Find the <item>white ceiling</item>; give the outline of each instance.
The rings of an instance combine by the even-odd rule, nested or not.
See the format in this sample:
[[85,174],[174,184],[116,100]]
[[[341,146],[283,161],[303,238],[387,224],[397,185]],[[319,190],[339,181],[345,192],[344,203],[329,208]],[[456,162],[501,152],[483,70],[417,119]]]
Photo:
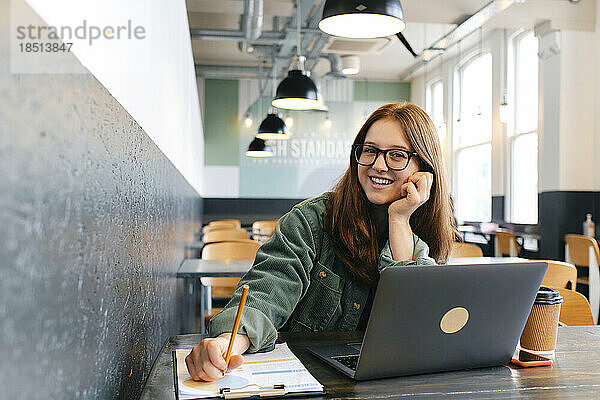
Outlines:
[[[407,26],[403,33],[415,51],[419,53],[468,17],[490,2],[490,0],[402,0]],[[539,23],[550,20],[556,29],[595,30],[596,0],[581,0],[577,3],[573,3],[568,0],[527,0],[523,3],[516,3],[505,10],[486,24],[484,29],[507,28],[530,28]],[[190,28],[239,30],[240,16],[243,11],[243,0],[187,0]],[[379,54],[361,55],[361,74],[355,75],[356,79],[372,79],[397,80],[402,72],[411,66],[415,60],[395,37],[394,44]],[[258,66],[257,58],[243,53],[239,50],[237,42],[200,40],[196,39],[192,41],[195,64],[246,66]],[[289,17],[294,13],[295,0],[264,0],[264,31],[272,30],[272,21],[274,16],[278,16],[280,29],[289,21]],[[322,59],[313,71],[319,76],[330,70],[328,60]],[[314,10],[321,1],[317,0]]]

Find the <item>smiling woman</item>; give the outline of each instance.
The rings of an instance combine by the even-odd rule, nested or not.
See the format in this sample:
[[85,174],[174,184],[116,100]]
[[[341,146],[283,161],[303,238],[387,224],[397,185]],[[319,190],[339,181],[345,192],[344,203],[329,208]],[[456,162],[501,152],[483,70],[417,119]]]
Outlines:
[[186,359],[190,375],[197,380],[217,380],[227,366],[222,356],[228,348],[231,329],[241,294],[241,285],[246,284],[250,287],[243,316],[234,344],[230,368],[237,368],[243,361],[242,352],[273,349],[278,331],[330,331],[365,330],[380,274],[383,269],[413,265],[432,265],[447,258],[455,229],[451,215],[437,134],[429,117],[417,105],[392,103],[381,107],[368,118],[354,140],[349,167],[333,191],[299,204],[277,222],[273,236],[258,250],[253,267],[241,280],[232,299],[222,312],[212,318],[209,327],[210,338],[197,345]]
[[[437,261],[445,262],[453,239],[454,226],[451,215],[451,211],[438,136],[432,121],[417,105],[390,103],[379,108],[367,119],[355,139],[353,155],[350,159],[350,166],[330,197],[330,205],[324,219],[324,224],[335,244],[336,254],[345,264],[347,268],[369,282],[373,282],[374,270],[366,271],[365,266],[372,265],[379,255],[378,241],[388,238],[393,256],[405,254],[408,232],[413,233],[429,245],[429,255]],[[370,154],[365,157],[362,150],[366,148]],[[356,218],[355,215],[367,215],[367,218]]]

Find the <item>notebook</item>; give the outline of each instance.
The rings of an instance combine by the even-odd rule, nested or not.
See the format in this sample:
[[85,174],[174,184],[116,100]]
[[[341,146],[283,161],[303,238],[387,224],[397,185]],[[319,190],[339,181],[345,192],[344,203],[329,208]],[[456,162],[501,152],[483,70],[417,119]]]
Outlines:
[[382,272],[362,344],[352,343],[341,345],[308,347],[309,351],[347,376],[359,380],[501,365],[508,365],[514,352],[546,270],[547,262],[524,262],[474,265],[460,265],[387,268]]
[[192,349],[178,349],[173,351],[174,379],[176,397],[180,400],[184,400],[208,398],[233,398],[299,396],[326,394],[323,387],[310,373],[288,347],[286,343],[276,345],[273,351],[262,353],[244,354],[244,364],[239,368],[228,372],[223,379],[213,382],[200,382],[192,380],[188,372],[185,359]]

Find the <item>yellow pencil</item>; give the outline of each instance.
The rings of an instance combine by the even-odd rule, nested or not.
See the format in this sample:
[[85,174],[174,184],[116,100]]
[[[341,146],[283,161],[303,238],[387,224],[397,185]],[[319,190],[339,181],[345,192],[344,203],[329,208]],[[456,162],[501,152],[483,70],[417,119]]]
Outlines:
[[246,284],[242,287],[243,289],[235,320],[233,328],[230,339],[228,348],[225,359],[226,361],[226,369],[222,372],[226,372],[229,367],[229,363],[234,342],[237,332],[245,304],[247,295],[248,294],[249,286]]

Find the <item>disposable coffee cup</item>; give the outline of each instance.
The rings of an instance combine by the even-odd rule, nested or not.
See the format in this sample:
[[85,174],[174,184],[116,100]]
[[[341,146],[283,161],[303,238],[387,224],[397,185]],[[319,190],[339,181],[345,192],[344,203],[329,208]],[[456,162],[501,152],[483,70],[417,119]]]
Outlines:
[[537,295],[524,329],[520,339],[520,344],[521,348],[535,352],[548,354],[555,351],[560,310],[563,299],[559,292],[551,288],[542,286],[538,291]]

